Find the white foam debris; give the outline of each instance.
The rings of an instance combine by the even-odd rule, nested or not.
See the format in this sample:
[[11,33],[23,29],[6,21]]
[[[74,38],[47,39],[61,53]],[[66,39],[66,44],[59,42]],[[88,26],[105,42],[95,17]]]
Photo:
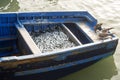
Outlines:
[[38,46],[42,53],[46,52],[57,51],[61,49],[69,48],[72,47],[76,46],[70,39],[69,41],[69,37],[63,32],[61,31],[63,30],[53,30],[55,31],[51,31],[43,33],[37,32],[38,33],[34,32],[33,33],[32,31],[31,36],[36,44]]

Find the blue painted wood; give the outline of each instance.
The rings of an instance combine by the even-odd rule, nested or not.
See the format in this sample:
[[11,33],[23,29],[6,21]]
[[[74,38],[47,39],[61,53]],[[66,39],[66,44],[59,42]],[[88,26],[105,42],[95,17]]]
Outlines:
[[54,66],[47,67],[38,69],[28,70],[23,71],[19,72],[17,72],[13,75],[17,76],[20,76],[29,75],[33,74],[46,72],[56,70],[69,67],[82,64],[92,61],[98,60],[106,57],[112,55],[113,52],[108,52],[110,53],[103,54],[96,56],[86,59],[76,61],[63,64]]
[[[95,18],[86,11],[77,11],[73,12],[37,12],[21,13],[0,13],[0,38],[2,39],[3,37],[3,40],[6,35],[6,37],[15,36],[16,38],[17,31],[15,27],[15,23],[30,24],[38,24],[40,22],[49,23],[53,22],[51,23],[62,23],[75,22],[86,21],[90,24],[92,24],[92,28],[95,24],[96,26],[97,20]],[[27,32],[33,31],[34,28],[34,31],[40,30],[41,28],[41,31],[45,31],[47,28],[47,26],[51,27],[52,26],[54,25],[52,25],[50,26],[49,24],[44,25],[46,24],[39,26],[39,27],[36,25],[37,26],[33,25],[35,26],[33,28],[28,26],[25,28],[29,31]],[[4,44],[1,41],[0,44],[2,43],[2,45],[7,45],[6,44],[6,43]],[[7,42],[8,44],[12,41],[10,40]],[[14,46],[17,43],[13,43]],[[8,46],[10,45],[6,46],[6,47],[10,47]]]
[[[93,31],[93,27],[97,24],[97,20],[90,14],[86,11],[76,11],[72,12],[34,12],[16,13],[0,13],[0,48],[2,51],[0,53],[0,63],[2,62],[6,63],[5,65],[7,65],[10,61],[12,65],[12,62],[28,60],[33,59],[46,57],[50,56],[54,56],[56,57],[51,59],[54,61],[62,61],[66,60],[70,56],[76,54],[78,55],[86,53],[81,57],[85,57],[83,58],[80,58],[75,61],[68,62],[64,65],[59,65],[51,67],[50,66],[42,68],[39,68],[35,70],[31,70],[19,72],[14,75],[19,76],[36,73],[40,73],[48,71],[56,70],[73,66],[85,63],[103,58],[104,58],[113,54],[116,48],[118,42],[118,38],[116,37],[115,37],[111,40],[109,39],[102,42],[94,42],[82,31],[81,30],[81,34],[74,34],[79,37],[77,38],[81,38],[83,39],[81,42],[83,41],[85,44],[75,47],[72,48],[59,51],[46,53],[42,54],[32,54],[16,56],[7,56],[10,55],[15,54],[19,52],[19,49],[17,45],[18,37],[17,30],[15,24],[21,25],[19,26],[21,27],[25,27],[28,32],[32,32],[33,31],[37,32],[39,30],[43,31],[47,30],[48,26],[50,28],[53,26],[58,25],[62,25],[59,23],[73,23],[80,22],[84,21]],[[9,51],[5,50],[5,53],[4,50],[4,49],[8,49],[6,48],[10,48],[13,50]],[[99,50],[103,49],[104,47],[104,52],[101,52],[99,55]],[[73,32],[77,32],[74,25],[74,28],[72,28],[70,29],[75,31]],[[27,62],[26,64],[21,64],[25,66],[26,66]],[[87,56],[87,59],[86,57],[83,56]],[[94,53],[91,52],[95,51],[94,52]],[[30,25],[33,24],[35,25]],[[5,39],[8,38],[10,39]],[[78,26],[77,24],[76,26]],[[92,58],[91,56],[92,54]],[[1,68],[1,64],[0,66]],[[110,52],[111,51],[113,52]],[[1,57],[2,56],[4,57]],[[18,65],[19,67],[19,64]]]

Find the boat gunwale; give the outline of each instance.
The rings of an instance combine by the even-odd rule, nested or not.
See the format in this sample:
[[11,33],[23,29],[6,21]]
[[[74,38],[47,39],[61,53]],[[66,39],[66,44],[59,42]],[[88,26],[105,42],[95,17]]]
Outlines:
[[95,46],[96,45],[105,44],[106,43],[107,44],[112,41],[118,41],[118,38],[117,37],[113,38],[111,39],[113,40],[109,39],[102,41],[100,41],[93,43],[86,44],[81,46],[78,46],[66,49],[58,51],[48,52],[50,53],[36,54],[25,55],[19,56],[12,56],[4,57],[0,58],[0,63],[2,62],[9,61],[15,60],[13,61],[21,60],[25,60],[30,59],[43,57],[57,55],[64,54],[64,53],[73,51],[81,49],[87,47]]

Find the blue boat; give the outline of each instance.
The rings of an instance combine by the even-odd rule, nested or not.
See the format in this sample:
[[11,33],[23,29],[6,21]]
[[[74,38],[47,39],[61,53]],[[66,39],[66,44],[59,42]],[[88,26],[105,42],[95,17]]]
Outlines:
[[[98,23],[96,19],[90,14],[86,11],[74,11],[72,12],[29,12],[19,13],[15,12],[11,13],[0,13],[0,78],[8,78],[13,77],[20,78],[24,76],[29,76],[33,75],[49,73],[57,71],[67,70],[69,72],[68,70],[78,68],[77,66],[79,66],[79,68],[82,68],[98,61],[109,56],[113,55],[116,49],[116,47],[118,43],[118,39],[114,33],[113,35],[110,31],[110,27],[109,29],[104,29],[96,28]],[[106,31],[106,33],[105,34],[102,32]]]

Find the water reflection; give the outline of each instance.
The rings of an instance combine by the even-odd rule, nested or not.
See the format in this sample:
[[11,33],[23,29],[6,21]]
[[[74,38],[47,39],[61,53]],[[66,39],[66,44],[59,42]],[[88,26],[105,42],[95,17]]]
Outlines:
[[19,8],[17,0],[3,0],[5,1],[1,0],[0,1],[0,12],[13,12],[18,11]]
[[110,56],[110,57],[98,62],[95,64],[87,68],[74,73],[75,74],[71,74],[63,78],[59,79],[60,80],[110,80],[113,76],[118,74],[117,70],[116,69],[116,65],[115,67],[113,56]]

